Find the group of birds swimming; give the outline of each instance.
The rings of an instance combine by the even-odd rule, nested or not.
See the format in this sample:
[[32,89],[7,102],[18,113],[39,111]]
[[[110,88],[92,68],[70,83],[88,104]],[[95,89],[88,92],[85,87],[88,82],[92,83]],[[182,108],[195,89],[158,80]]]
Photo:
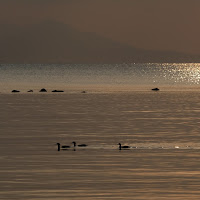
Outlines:
[[[56,143],[56,144],[58,147],[58,151],[63,150],[67,150],[71,148],[71,146],[65,145],[61,145],[60,143]],[[119,150],[128,149],[126,150],[131,149],[141,148],[142,147],[138,147],[134,146],[136,147],[125,146],[127,145],[123,146],[120,144],[122,143],[118,143],[119,147],[118,146]],[[78,144],[77,146],[76,142],[73,141],[72,144],[73,144],[72,148],[75,152],[76,148],[76,146],[81,147],[86,147],[89,145],[85,144]],[[177,146],[174,146],[175,149],[179,149],[181,147]],[[160,146],[162,147],[157,147],[158,149],[162,149],[165,147]],[[190,146],[186,146],[186,148],[191,148]]]
[[[58,149],[58,151],[62,150],[66,150],[70,148],[71,146],[66,145],[62,145],[59,143],[57,143]],[[72,143],[75,150],[76,146],[81,147],[86,147],[89,145],[85,144],[81,144],[77,145],[76,142],[73,141]],[[120,142],[118,145],[119,145],[119,150],[124,149],[128,149],[131,147],[129,146],[122,146]]]
[[[58,149],[58,151],[63,150],[65,150],[70,148],[70,146],[66,145],[62,145],[61,147],[60,143],[57,143]],[[75,149],[76,146],[81,147],[85,147],[89,145],[83,144],[76,145],[76,142],[72,142]]]

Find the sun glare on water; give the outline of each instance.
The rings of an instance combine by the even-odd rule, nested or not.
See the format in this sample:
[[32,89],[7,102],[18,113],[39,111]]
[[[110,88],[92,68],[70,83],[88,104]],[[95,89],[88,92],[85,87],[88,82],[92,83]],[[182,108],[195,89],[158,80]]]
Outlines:
[[178,83],[189,85],[196,85],[200,83],[200,64],[196,63],[185,63],[181,64],[173,63],[168,63],[164,64],[155,64],[156,68],[159,68],[160,74],[160,76],[164,77],[166,81],[170,81],[173,83],[180,84]]

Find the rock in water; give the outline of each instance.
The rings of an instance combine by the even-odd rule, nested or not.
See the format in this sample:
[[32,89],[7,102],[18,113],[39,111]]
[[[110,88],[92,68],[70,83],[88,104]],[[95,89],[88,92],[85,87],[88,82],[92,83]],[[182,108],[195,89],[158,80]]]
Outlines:
[[62,90],[54,90],[51,92],[65,92]]
[[42,92],[46,92],[48,91],[44,88],[43,88],[39,91]]
[[159,88],[154,88],[151,90],[155,91],[159,91]]
[[21,91],[16,90],[12,90],[12,93],[19,93]]

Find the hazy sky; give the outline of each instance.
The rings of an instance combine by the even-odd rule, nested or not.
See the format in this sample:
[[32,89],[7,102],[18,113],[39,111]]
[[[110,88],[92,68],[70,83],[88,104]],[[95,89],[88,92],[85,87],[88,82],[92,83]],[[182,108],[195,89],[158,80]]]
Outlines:
[[138,48],[161,50],[170,50],[183,52],[200,54],[200,0],[0,0],[0,23],[7,24],[22,24],[39,23],[46,20],[52,20],[62,22],[72,26],[81,31],[94,32],[101,36],[107,37],[122,43],[131,45]]

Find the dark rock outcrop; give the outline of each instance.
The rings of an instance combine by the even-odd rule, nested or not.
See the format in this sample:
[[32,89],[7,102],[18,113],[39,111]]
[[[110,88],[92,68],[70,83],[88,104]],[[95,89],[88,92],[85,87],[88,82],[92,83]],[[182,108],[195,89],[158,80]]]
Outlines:
[[43,88],[39,91],[42,92],[46,92],[48,91],[44,88]]
[[151,90],[155,91],[159,91],[159,88],[154,88]]
[[51,92],[65,92],[62,90],[54,90]]
[[17,90],[12,90],[12,93],[19,93],[21,91]]

